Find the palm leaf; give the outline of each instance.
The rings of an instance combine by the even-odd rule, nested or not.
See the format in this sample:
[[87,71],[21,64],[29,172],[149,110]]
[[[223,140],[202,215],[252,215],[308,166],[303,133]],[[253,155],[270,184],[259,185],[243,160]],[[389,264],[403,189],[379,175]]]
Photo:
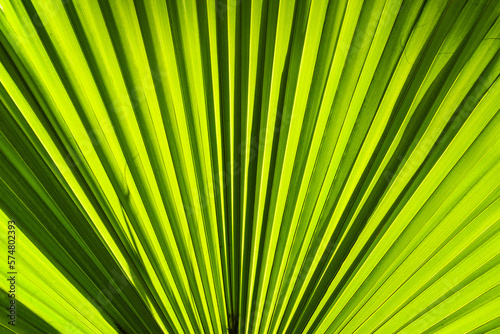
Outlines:
[[[495,0],[343,0],[257,1],[0,0],[0,217],[5,234],[1,241],[8,258],[7,226],[16,225],[15,267],[4,266],[4,274],[16,270],[16,326],[2,320],[2,332],[28,333],[487,333],[500,329],[500,213],[500,3]],[[2,280],[2,305],[10,306],[8,281]]]

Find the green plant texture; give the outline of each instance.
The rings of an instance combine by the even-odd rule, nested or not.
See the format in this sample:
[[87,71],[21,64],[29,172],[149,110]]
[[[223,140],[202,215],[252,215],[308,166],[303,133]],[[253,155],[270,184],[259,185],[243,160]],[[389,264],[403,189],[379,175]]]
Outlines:
[[[196,334],[369,333],[500,333],[500,0],[0,0],[0,283],[0,333],[192,333]],[[10,273],[15,270],[16,321],[9,324]]]

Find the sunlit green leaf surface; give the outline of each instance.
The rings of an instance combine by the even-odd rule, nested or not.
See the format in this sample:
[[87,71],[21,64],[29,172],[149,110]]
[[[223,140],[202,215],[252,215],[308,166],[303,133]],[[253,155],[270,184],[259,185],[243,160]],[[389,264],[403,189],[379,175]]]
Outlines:
[[[0,0],[0,242],[3,253],[0,333],[451,333],[495,333],[500,327],[500,1],[491,0]],[[8,254],[16,258],[16,325],[9,324],[9,275]],[[9,221],[15,221],[15,253],[9,253]]]

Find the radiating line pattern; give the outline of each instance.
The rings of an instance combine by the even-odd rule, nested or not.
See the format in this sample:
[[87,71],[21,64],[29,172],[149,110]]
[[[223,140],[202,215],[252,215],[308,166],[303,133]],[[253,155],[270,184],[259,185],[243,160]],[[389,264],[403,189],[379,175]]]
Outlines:
[[[17,222],[18,318],[14,328],[2,316],[1,333],[495,333],[500,327],[500,1],[491,0],[0,0],[0,210],[3,256],[7,258],[7,226],[9,219]],[[2,284],[2,309],[6,303],[7,284]]]

